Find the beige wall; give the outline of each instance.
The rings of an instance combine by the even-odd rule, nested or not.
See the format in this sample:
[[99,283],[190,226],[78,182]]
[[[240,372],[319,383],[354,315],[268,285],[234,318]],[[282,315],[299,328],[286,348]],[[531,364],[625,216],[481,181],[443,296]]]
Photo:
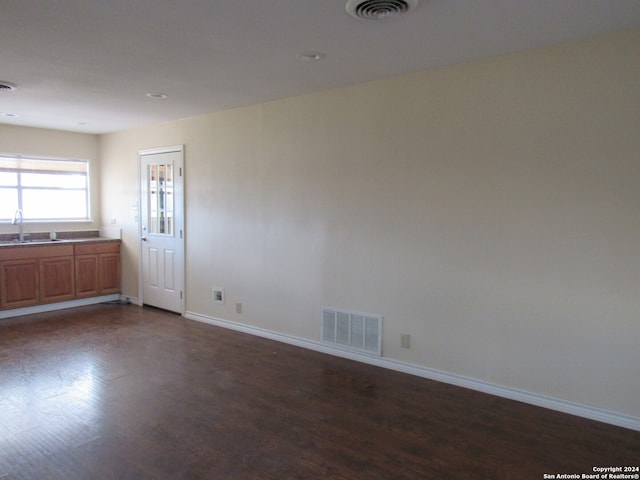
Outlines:
[[[187,310],[306,339],[320,340],[320,307],[324,305],[384,315],[383,353],[387,357],[497,384],[640,417],[637,398],[640,330],[640,30],[608,36],[343,88],[101,137],[103,219],[115,219],[125,232],[124,293],[137,297],[137,229],[131,209],[136,200],[136,154],[139,149],[186,144]],[[213,285],[226,288],[227,305],[214,305],[210,299]],[[400,333],[411,334],[411,349],[400,349]],[[243,302],[243,314],[235,314],[234,302]]]
[[[94,135],[0,124],[0,154],[17,154],[85,159],[90,161],[90,186],[92,194],[91,211],[91,222],[50,223],[46,222],[25,222],[24,231],[29,232],[84,230],[98,229],[102,222],[100,214],[100,171],[98,159],[98,136]],[[0,222],[0,233],[12,233],[17,232],[17,228],[10,224]]]

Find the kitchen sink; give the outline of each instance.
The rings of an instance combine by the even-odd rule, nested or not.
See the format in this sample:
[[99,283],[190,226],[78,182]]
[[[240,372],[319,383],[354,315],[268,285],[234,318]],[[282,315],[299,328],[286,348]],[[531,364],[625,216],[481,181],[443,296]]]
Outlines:
[[4,241],[0,241],[0,245],[24,245],[45,244],[53,243],[62,242],[66,241],[62,239],[27,239],[29,240],[18,241],[20,240]]

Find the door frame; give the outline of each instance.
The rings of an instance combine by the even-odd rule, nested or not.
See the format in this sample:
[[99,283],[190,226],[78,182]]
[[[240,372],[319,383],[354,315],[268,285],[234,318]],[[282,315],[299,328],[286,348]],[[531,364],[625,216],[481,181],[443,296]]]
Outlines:
[[183,231],[181,236],[175,238],[181,242],[181,255],[180,264],[182,267],[180,274],[182,281],[182,294],[181,311],[180,313],[183,317],[186,310],[186,268],[185,261],[186,257],[185,248],[186,226],[185,201],[184,203],[185,176],[184,145],[176,145],[172,146],[138,150],[137,173],[138,205],[138,245],[139,249],[138,276],[138,306],[144,306],[144,288],[143,243],[142,239],[143,235],[142,228],[143,220],[141,216],[143,212],[142,202],[146,200],[142,198],[143,194],[141,187],[142,175],[142,157],[149,155],[171,153],[179,153],[181,157],[183,170],[182,175],[182,199]]

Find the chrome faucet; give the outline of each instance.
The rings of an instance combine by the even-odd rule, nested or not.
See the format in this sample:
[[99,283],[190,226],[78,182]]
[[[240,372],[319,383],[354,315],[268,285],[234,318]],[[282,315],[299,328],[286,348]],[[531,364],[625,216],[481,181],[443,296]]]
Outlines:
[[22,209],[18,208],[15,213],[12,222],[13,225],[19,224],[19,241],[22,242],[24,241],[23,224],[23,214]]

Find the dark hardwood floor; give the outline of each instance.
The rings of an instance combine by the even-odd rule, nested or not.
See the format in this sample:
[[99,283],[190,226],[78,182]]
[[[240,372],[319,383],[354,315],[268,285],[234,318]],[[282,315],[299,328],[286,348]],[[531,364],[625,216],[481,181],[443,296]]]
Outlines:
[[123,305],[101,305],[0,321],[0,479],[316,479],[542,479],[545,473],[591,474],[594,466],[623,466],[640,464],[640,433],[350,361],[191,321],[162,311]]

